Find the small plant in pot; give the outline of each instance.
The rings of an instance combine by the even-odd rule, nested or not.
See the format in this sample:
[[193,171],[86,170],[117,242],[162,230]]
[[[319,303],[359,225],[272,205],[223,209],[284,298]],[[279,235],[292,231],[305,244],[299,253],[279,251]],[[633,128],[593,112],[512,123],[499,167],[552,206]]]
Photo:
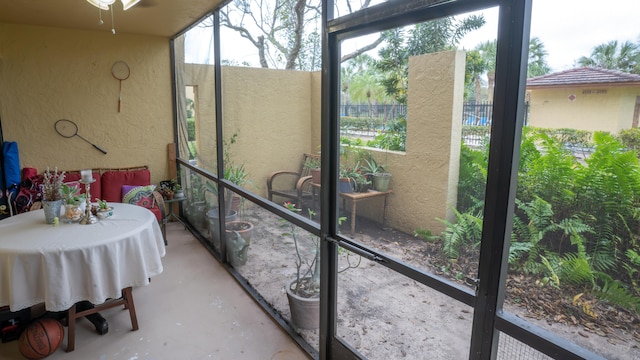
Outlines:
[[99,219],[105,219],[113,215],[113,207],[109,206],[106,200],[96,199],[97,203],[95,214]]
[[350,193],[357,189],[357,185],[360,181],[360,183],[366,182],[366,180],[361,173],[359,169],[359,163],[352,167],[350,166],[345,166],[340,168],[339,179],[340,180],[339,187],[339,191],[343,193]]
[[306,160],[304,164],[304,167],[309,169],[312,179],[311,181],[316,184],[320,184],[321,182],[321,162],[319,158],[310,156]]
[[174,198],[181,198],[185,197],[184,192],[180,183],[178,183],[177,179],[173,179],[172,181],[174,196]]
[[[282,226],[290,230],[282,234],[293,238],[295,253],[295,278],[286,284],[285,289],[287,296],[291,313],[291,323],[294,327],[302,329],[315,329],[319,327],[320,315],[319,305],[320,297],[320,239],[312,234],[309,238],[310,243],[309,246],[304,246],[303,239],[299,237],[296,226],[281,218]],[[360,261],[352,265],[348,253],[346,259],[348,266],[339,271],[342,272],[359,266]],[[299,212],[302,210],[295,207],[295,204],[287,202],[283,205],[289,210],[295,212]],[[316,215],[313,210],[308,209],[308,216],[310,220]],[[346,217],[338,217],[338,223],[340,226]]]
[[[285,288],[289,302],[291,313],[291,322],[294,327],[304,329],[318,329],[320,320],[319,309],[320,281],[320,265],[319,240],[316,236],[311,236],[312,248],[308,258],[304,257],[300,244],[296,226],[282,219],[284,227],[290,226],[290,231],[283,234],[283,236],[290,236],[293,238],[295,250],[295,261],[296,275],[294,279],[287,284]],[[283,205],[290,211],[299,212],[301,209],[296,208],[294,204],[288,202]],[[309,217],[311,218],[315,215],[313,211],[309,209]]]
[[225,235],[227,259],[234,267],[246,264],[248,257],[247,253],[252,233],[254,227],[252,223],[245,221],[229,221],[225,223]]
[[84,215],[84,211],[86,206],[86,200],[85,196],[80,194],[80,190],[79,186],[74,186],[66,184],[62,184],[61,189],[62,196],[64,203],[65,212],[61,219],[65,222],[72,223],[79,222]]
[[387,191],[388,189],[389,182],[391,178],[391,174],[385,171],[385,166],[377,163],[374,158],[365,159],[365,164],[363,169],[366,173],[371,175],[372,181],[373,189],[379,191]]

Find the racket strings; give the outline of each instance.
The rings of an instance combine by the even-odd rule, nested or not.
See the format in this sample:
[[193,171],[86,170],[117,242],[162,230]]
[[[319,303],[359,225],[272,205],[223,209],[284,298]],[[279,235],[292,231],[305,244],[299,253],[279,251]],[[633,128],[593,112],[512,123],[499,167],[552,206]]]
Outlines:
[[70,138],[76,135],[78,130],[77,125],[73,122],[69,120],[60,120],[56,122],[55,127],[56,131],[62,136],[68,138]]

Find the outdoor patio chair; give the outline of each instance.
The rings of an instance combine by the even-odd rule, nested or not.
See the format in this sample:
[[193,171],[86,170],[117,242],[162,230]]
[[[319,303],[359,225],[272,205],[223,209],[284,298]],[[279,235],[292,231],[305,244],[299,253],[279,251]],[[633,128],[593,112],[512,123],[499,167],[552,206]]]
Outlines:
[[272,173],[267,180],[268,199],[273,201],[274,196],[285,198],[290,200],[296,204],[299,208],[302,208],[303,202],[312,199],[312,192],[310,168],[304,165],[311,159],[319,160],[321,155],[311,154],[304,154],[300,167],[298,171],[291,171],[283,170]]

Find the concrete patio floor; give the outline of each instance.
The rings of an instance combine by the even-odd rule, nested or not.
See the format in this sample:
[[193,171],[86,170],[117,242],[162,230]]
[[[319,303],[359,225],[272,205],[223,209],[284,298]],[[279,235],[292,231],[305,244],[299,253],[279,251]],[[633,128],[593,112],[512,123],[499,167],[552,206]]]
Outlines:
[[[66,338],[56,352],[46,359],[87,360],[196,359],[261,359],[284,360],[309,359],[308,355],[267,315],[228,273],[182,225],[176,222],[167,226],[167,255],[163,259],[164,273],[152,279],[150,286],[134,289],[134,298],[140,330],[133,332],[127,311],[117,308],[106,310],[101,314],[109,321],[109,332],[102,336],[98,335],[89,321],[80,318],[77,323],[75,351],[66,353]],[[0,344],[0,360],[20,360],[25,358],[19,353],[17,341]]]

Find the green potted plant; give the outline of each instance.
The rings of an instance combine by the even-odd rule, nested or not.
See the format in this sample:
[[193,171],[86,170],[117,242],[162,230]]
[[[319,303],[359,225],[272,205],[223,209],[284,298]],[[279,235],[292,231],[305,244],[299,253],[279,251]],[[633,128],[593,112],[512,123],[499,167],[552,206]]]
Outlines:
[[175,179],[171,180],[173,192],[174,192],[174,198],[182,198],[185,196],[181,184],[176,180],[178,179]]
[[105,219],[113,215],[113,207],[109,206],[106,200],[96,199],[97,203],[96,216],[100,219]]
[[[310,246],[303,246],[301,238],[297,235],[297,227],[284,219],[281,219],[282,226],[290,230],[282,234],[285,236],[291,236],[293,240],[295,252],[294,262],[296,271],[295,278],[288,282],[285,287],[291,313],[291,322],[294,327],[304,329],[315,329],[319,327],[320,267],[320,239],[312,234],[309,238],[310,242]],[[301,209],[296,208],[294,203],[287,202],[283,204],[288,210],[300,213]],[[349,265],[340,271],[345,271],[350,268],[354,268],[360,266],[360,260],[355,264],[351,264],[347,257],[347,261]],[[308,216],[310,220],[316,215],[313,210],[308,209]],[[347,217],[338,217],[338,223],[340,226]]]
[[363,169],[366,173],[371,175],[372,179],[372,183],[374,190],[381,191],[388,191],[389,182],[391,178],[391,174],[385,171],[385,166],[377,163],[374,158],[370,157],[371,158],[365,159],[365,164]]
[[186,203],[188,204],[183,211],[185,216],[200,232],[206,232],[208,226],[208,222],[205,214],[207,211],[206,195],[207,191],[207,187],[201,176],[196,173],[191,173],[185,185],[184,190],[186,193],[187,199]]
[[359,163],[354,166],[343,166],[341,165],[339,175],[339,191],[343,193],[349,193],[353,192],[356,188],[356,184],[362,179],[362,175],[359,169]]
[[321,161],[319,158],[315,157],[308,157],[304,163],[304,167],[309,169],[312,179],[311,181],[315,184],[320,184],[321,182]]
[[[244,199],[236,195],[233,191],[227,190],[225,193],[225,235],[228,259],[235,266],[244,264],[246,261],[246,248],[249,246],[252,233],[254,227],[252,223],[243,219],[237,219],[239,213],[244,214]],[[251,183],[244,164],[235,163],[229,149],[236,141],[238,134],[234,133],[225,143],[224,164],[224,178],[236,185],[241,186]],[[207,217],[209,224],[209,232],[212,239],[214,248],[220,251],[220,240],[218,235],[219,219],[217,205],[212,205],[207,212]],[[207,191],[214,195],[214,197],[218,197],[218,187],[213,183],[207,181],[206,186]],[[236,235],[238,235],[242,238],[242,242],[240,242]]]
[[86,207],[86,199],[84,195],[80,194],[81,189],[77,186],[73,186],[66,184],[62,184],[61,188],[61,192],[64,203],[64,207],[65,211],[62,219],[64,222],[71,223],[79,222],[82,218],[84,214]]
[[[289,227],[290,231],[282,234],[285,236],[290,236],[293,238],[295,251],[295,267],[296,271],[295,278],[286,284],[285,289],[289,303],[291,314],[291,322],[294,327],[305,329],[315,329],[319,327],[320,314],[319,316],[320,274],[320,266],[319,239],[314,236],[310,237],[311,245],[305,254],[299,243],[301,240],[297,233],[297,227],[281,218],[284,227]],[[283,205],[289,210],[295,212],[299,212],[302,210],[295,207],[295,204],[287,202]],[[311,218],[315,215],[313,211],[309,209],[309,217]]]

